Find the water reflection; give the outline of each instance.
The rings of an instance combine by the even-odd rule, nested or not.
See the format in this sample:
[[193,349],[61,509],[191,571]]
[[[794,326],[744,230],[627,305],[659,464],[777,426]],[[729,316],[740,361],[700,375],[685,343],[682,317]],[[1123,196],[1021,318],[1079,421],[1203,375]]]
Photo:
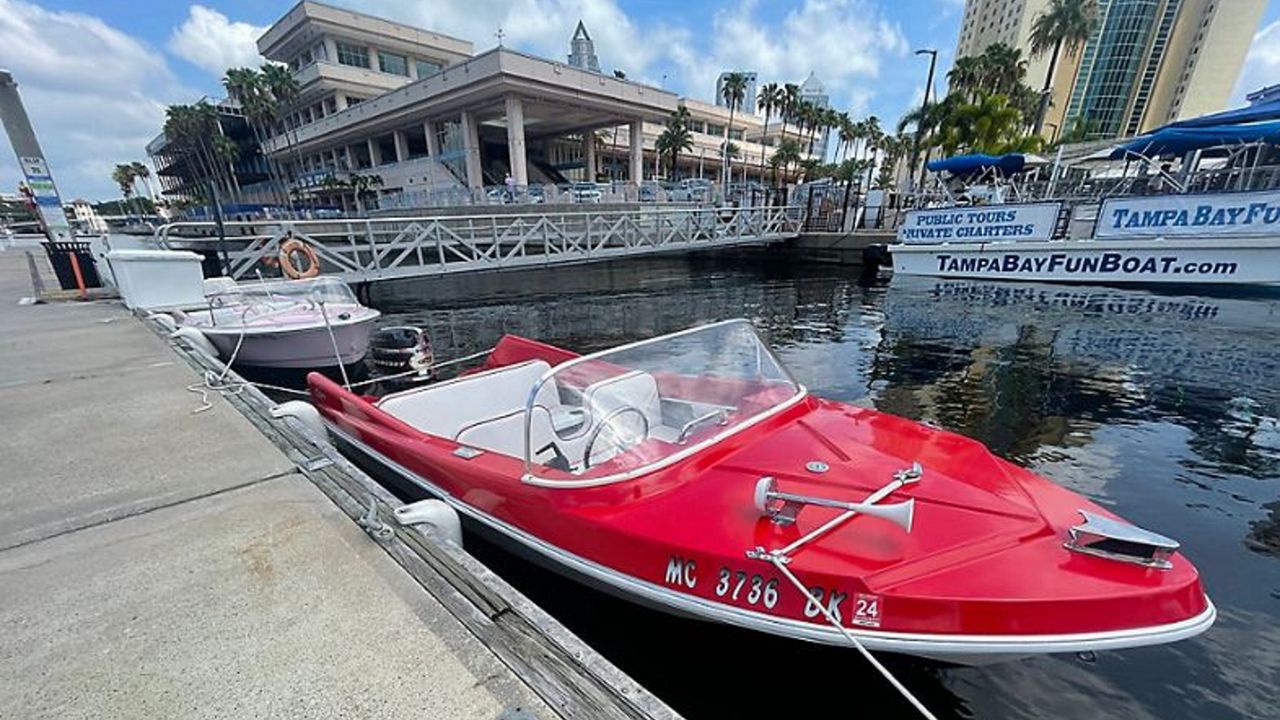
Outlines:
[[[728,317],[752,317],[799,380],[818,394],[925,420],[982,440],[1000,454],[1108,505],[1136,522],[1177,537],[1200,568],[1222,614],[1218,626],[1199,640],[1102,656],[1091,666],[1066,658],[1048,658],[982,669],[947,669],[896,657],[892,667],[943,717],[1232,718],[1280,716],[1280,481],[1280,348],[1275,341],[1280,300],[1269,297],[1199,297],[1124,290],[896,278],[892,284],[861,288],[847,268],[795,265],[782,256],[759,251],[728,260],[659,258],[509,275],[457,277],[383,285],[372,298],[390,324],[419,324],[428,329],[438,358],[480,351],[509,331],[580,350],[596,349]],[[667,617],[565,583],[478,543],[477,552],[609,657],[691,717],[824,716],[851,711],[908,717],[908,708],[849,650],[820,648]]]

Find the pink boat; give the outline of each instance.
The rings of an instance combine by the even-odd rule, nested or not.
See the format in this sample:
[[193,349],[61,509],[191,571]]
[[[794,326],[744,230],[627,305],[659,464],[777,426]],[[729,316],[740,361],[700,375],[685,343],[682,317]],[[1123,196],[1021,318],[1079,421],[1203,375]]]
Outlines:
[[223,360],[239,365],[302,369],[347,365],[360,361],[367,354],[373,323],[381,315],[378,311],[360,304],[348,286],[339,279],[323,278],[243,284],[221,288],[208,296],[209,309],[184,313],[180,318],[182,324],[199,330],[214,346]]

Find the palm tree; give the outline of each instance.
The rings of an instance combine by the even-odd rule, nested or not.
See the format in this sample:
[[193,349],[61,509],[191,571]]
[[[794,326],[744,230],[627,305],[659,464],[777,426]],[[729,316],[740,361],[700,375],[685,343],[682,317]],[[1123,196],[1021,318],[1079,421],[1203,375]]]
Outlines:
[[290,204],[288,192],[279,167],[265,149],[269,132],[279,113],[279,107],[267,84],[263,74],[251,68],[232,68],[227,71],[223,79],[223,84],[231,98],[239,102],[257,146],[262,154],[271,186],[281,204]]
[[801,102],[799,86],[794,83],[785,83],[781,89],[780,113],[783,120],[782,139],[786,140],[786,124],[790,123],[798,126],[798,120],[797,115]]
[[364,206],[363,201],[369,195],[374,193],[377,187],[383,186],[383,180],[380,175],[375,174],[363,175],[352,173],[349,177],[348,184],[353,191],[355,198],[358,213],[364,214]]
[[133,174],[136,179],[142,180],[147,190],[148,196],[154,205],[156,199],[151,182],[151,172],[147,165],[139,161],[133,161],[130,165]]
[[129,206],[135,191],[134,180],[135,179],[131,165],[126,163],[116,165],[111,174],[111,178],[118,186],[124,199],[124,206]]
[[1052,0],[1050,7],[1036,17],[1032,24],[1029,40],[1032,54],[1038,57],[1051,50],[1052,53],[1041,92],[1041,101],[1034,127],[1034,134],[1041,135],[1050,102],[1052,82],[1061,50],[1065,48],[1068,54],[1073,56],[1082,44],[1087,41],[1097,23],[1097,9],[1096,0]]
[[761,179],[763,178],[766,160],[768,132],[769,123],[775,111],[780,110],[783,101],[782,90],[777,83],[767,83],[760,89],[757,99],[757,107],[764,111],[765,117],[764,127],[761,139],[762,148],[760,166]]
[[780,142],[770,161],[774,174],[774,184],[777,185],[777,177],[779,168],[785,173],[792,164],[797,163],[801,160],[800,146],[798,141],[794,139],[784,138]]
[[688,112],[682,105],[679,110],[669,117],[663,131],[655,140],[655,151],[660,155],[668,155],[670,162],[670,179],[677,179],[678,171],[678,160],[680,153],[693,149],[693,137],[687,126]]
[[[721,96],[729,109],[729,118],[724,137],[725,147],[727,148],[733,129],[733,122],[736,109],[741,106],[745,98],[745,92],[747,81],[746,74],[738,72],[731,72],[724,77],[721,89]],[[731,179],[732,164],[730,157],[726,151],[722,156],[723,160],[722,171],[722,181],[727,184]]]
[[996,43],[987,47],[982,56],[983,62],[989,70],[985,88],[988,92],[1009,95],[1015,88],[1022,87],[1026,74],[1027,62],[1020,49],[1011,47],[1003,43]]
[[[301,157],[296,145],[297,125],[289,121],[289,114],[299,98],[301,87],[286,65],[274,63],[266,63],[261,66],[260,75],[266,90],[275,104],[275,116],[282,121],[283,136],[294,157],[294,168],[301,167]],[[289,174],[291,178],[296,177],[293,172]],[[293,131],[292,140],[290,135]]]
[[981,56],[964,56],[956,59],[947,74],[948,82],[950,86],[949,92],[971,95],[978,89],[981,80],[982,64]]

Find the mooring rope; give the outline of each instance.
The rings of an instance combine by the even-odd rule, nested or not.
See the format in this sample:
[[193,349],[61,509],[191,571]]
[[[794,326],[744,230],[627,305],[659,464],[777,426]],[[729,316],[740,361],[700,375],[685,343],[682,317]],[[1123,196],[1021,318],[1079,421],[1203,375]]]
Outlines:
[[820,602],[786,566],[785,556],[769,554],[768,559],[774,567],[788,579],[813,607],[817,607],[828,622],[838,630],[861,654],[904,698],[910,702],[921,715],[928,720],[937,720],[936,716],[886,667],[851,633],[842,624],[830,608]]
[[187,386],[186,391],[201,394],[201,405],[193,410],[191,414],[198,414],[211,410],[214,406],[209,400],[208,392],[213,391],[224,397],[240,394],[247,383],[238,377],[231,382],[225,382],[230,374],[232,366],[242,347],[246,334],[244,319],[250,308],[248,307],[242,312],[240,333],[232,353],[226,362],[221,372],[217,373],[211,370],[205,370],[202,374],[202,382]]
[[[827,621],[907,700],[913,705],[920,715],[928,720],[937,720],[930,710],[842,624],[831,608],[821,603],[786,566],[792,559],[792,554],[807,544],[857,515],[856,511],[849,510],[833,518],[780,550],[768,552],[761,547],[747,553],[748,558],[767,560],[804,596],[810,607],[817,607]],[[920,472],[918,464],[909,469],[896,472],[891,482],[865,499],[862,504],[875,504],[900,488],[919,480]]]

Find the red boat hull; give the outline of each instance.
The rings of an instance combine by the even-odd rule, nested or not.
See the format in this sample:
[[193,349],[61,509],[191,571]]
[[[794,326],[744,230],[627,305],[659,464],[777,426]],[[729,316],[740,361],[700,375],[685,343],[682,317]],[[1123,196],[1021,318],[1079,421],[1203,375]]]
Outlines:
[[[1175,552],[1166,570],[1077,553],[1063,546],[1069,528],[1079,523],[1081,510],[1108,517],[1108,511],[1030,472],[996,458],[974,440],[872,410],[806,397],[773,415],[669,467],[622,482],[595,487],[556,488],[522,482],[524,460],[490,451],[470,459],[455,455],[459,443],[421,432],[315,373],[309,379],[313,400],[334,433],[426,492],[448,500],[461,514],[538,554],[562,570],[628,598],[678,613],[812,641],[846,643],[818,608],[765,561],[748,557],[749,550],[781,548],[841,512],[811,506],[790,526],[762,517],[752,501],[756,479],[768,474],[790,492],[860,501],[915,461],[925,469],[921,481],[894,492],[887,501],[916,500],[912,532],[877,518],[860,515],[798,552],[788,567],[816,598],[869,647],[964,663],[990,662],[1029,654],[1107,649],[1168,642],[1200,633],[1212,623],[1215,615],[1192,564]],[[507,341],[488,360],[491,367],[540,356],[555,364],[573,355],[526,341]],[[813,460],[830,468],[818,474],[805,468]]]

